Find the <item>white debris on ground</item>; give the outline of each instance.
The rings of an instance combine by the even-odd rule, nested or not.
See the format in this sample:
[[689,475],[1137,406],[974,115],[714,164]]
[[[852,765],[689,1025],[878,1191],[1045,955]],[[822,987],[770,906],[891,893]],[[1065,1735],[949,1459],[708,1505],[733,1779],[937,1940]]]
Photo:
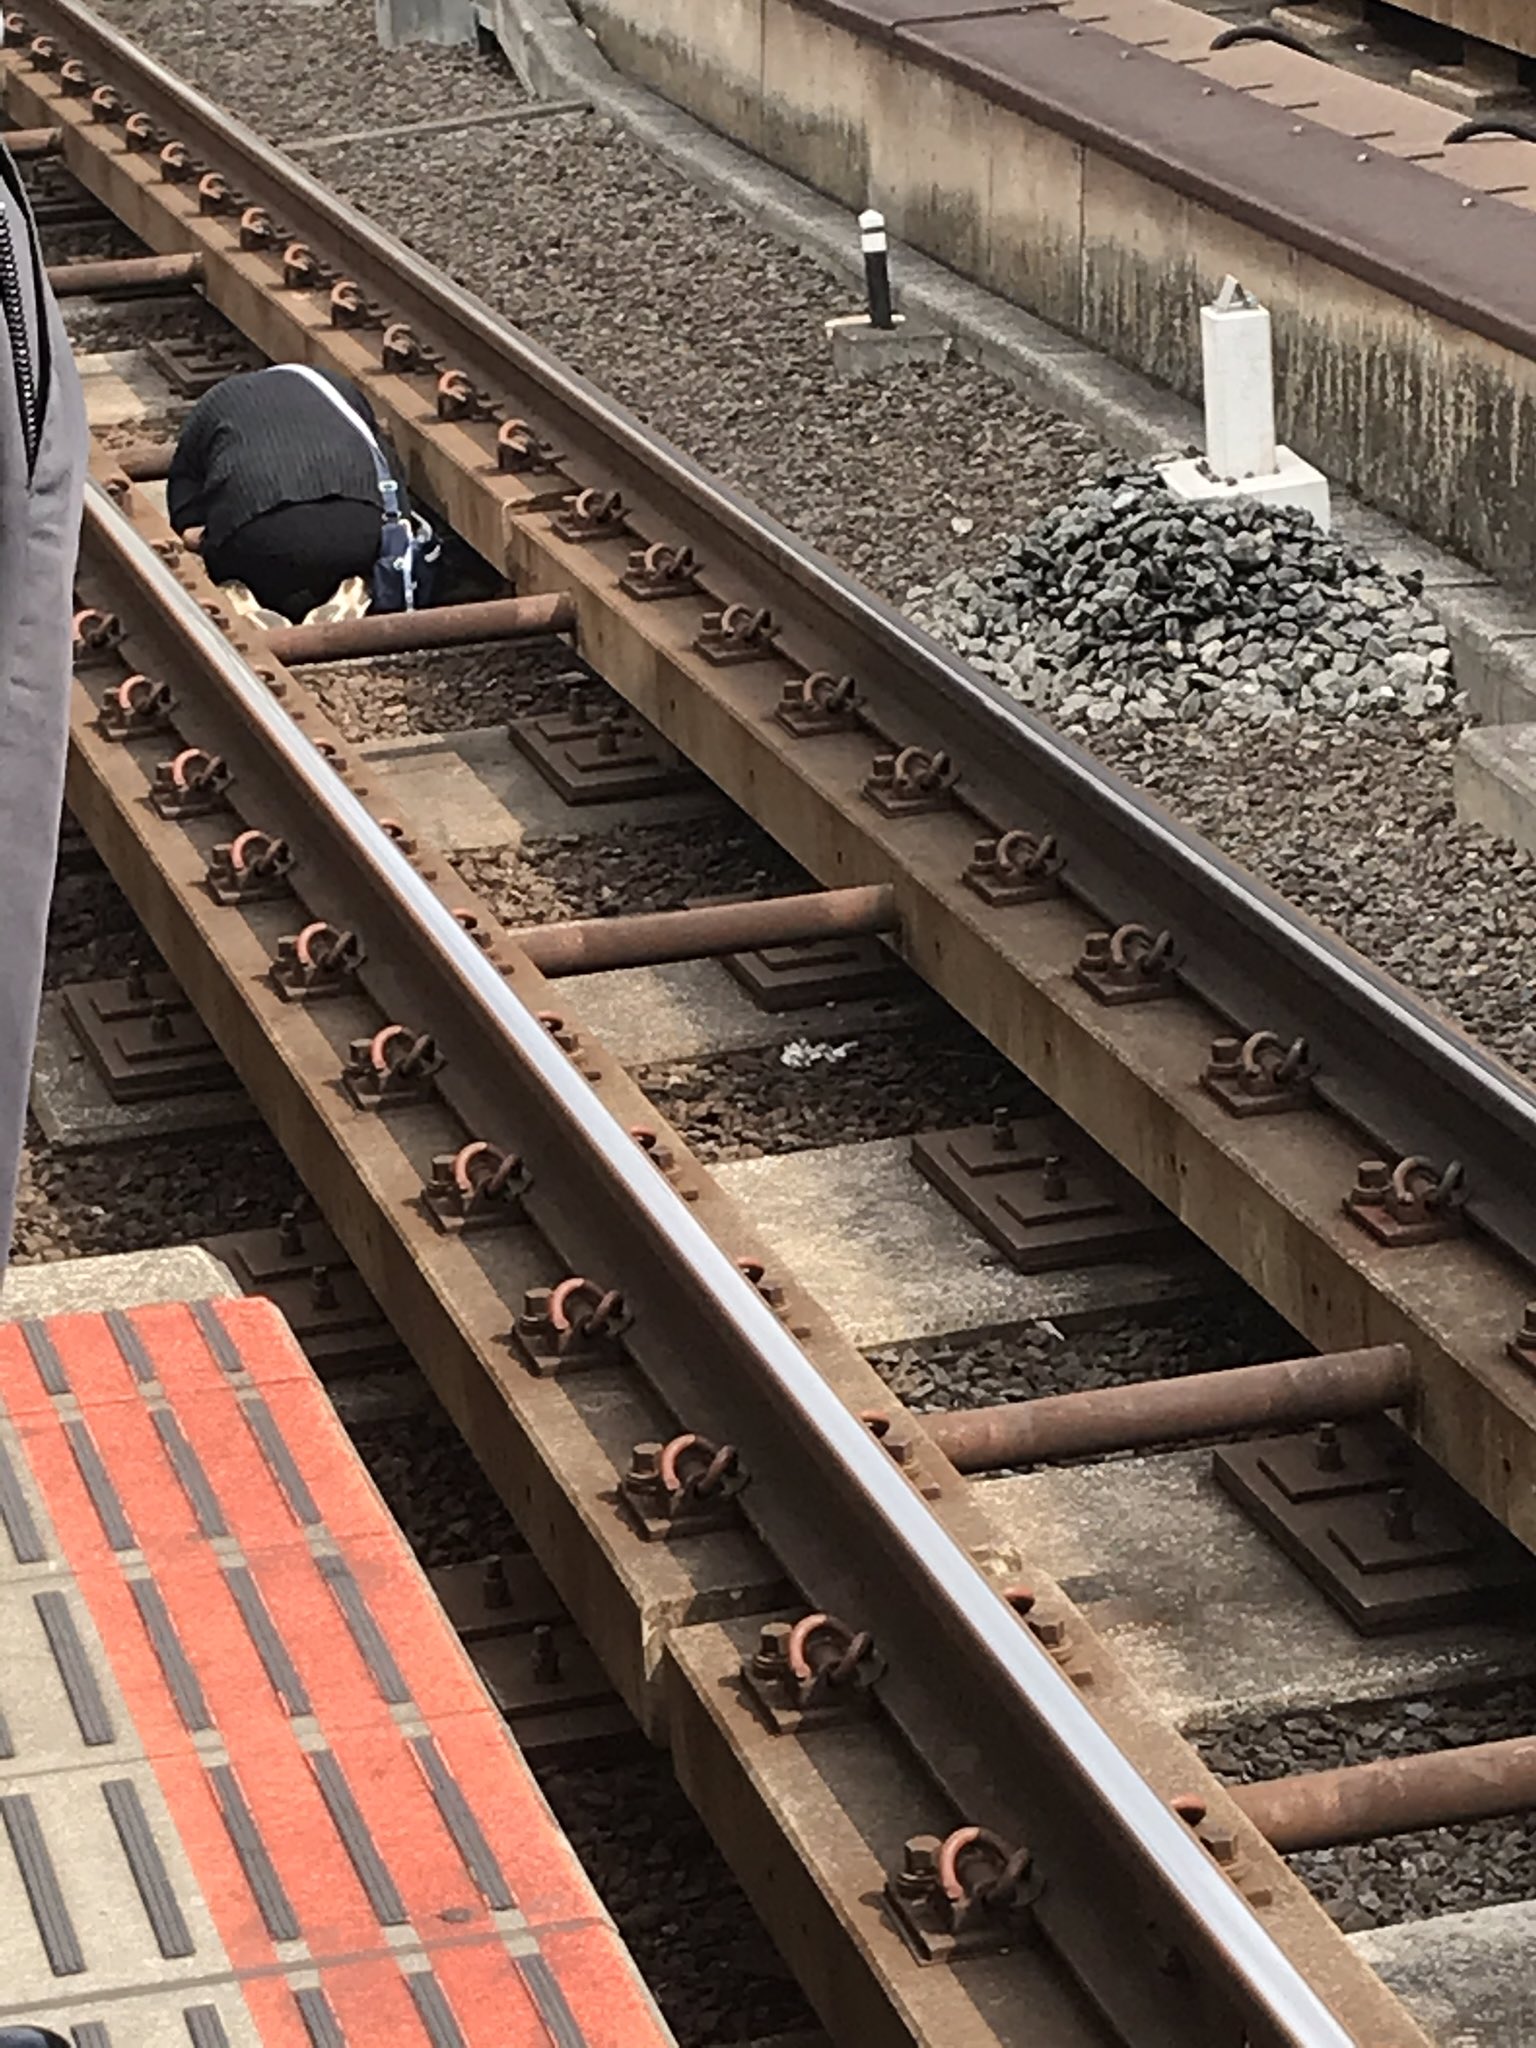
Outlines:
[[797,1039],[784,1044],[779,1055],[779,1062],[783,1067],[796,1071],[804,1071],[819,1065],[838,1065],[857,1049],[857,1041],[837,1042]]
[[1088,483],[1003,546],[991,567],[908,590],[906,604],[914,620],[1007,690],[1069,732],[1085,735],[1114,726],[1133,733],[1179,721],[1268,725],[1308,712],[1349,720],[1390,712],[1416,719],[1444,713],[1456,698],[1447,638],[1414,575],[1398,576],[1358,556],[1299,512],[1242,501],[1195,506],[1176,499],[1144,468]]

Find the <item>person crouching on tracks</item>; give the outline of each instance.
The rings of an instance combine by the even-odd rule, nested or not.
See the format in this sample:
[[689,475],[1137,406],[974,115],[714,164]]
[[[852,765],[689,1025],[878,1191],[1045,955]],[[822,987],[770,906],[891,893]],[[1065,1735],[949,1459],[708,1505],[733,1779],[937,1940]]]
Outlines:
[[19,175],[5,148],[0,145],[0,335],[6,340],[9,368],[0,367],[0,830],[5,880],[0,892],[0,1275],[8,1255],[44,964],[46,930],[62,807],[72,668],[73,583],[89,445],[83,399],[68,340],[51,292]]
[[414,610],[429,605],[441,548],[427,522],[411,512],[366,396],[349,379],[307,366],[287,364],[231,377],[202,396],[184,424],[168,475],[167,498],[170,521],[244,615],[267,627],[359,617],[366,611]]

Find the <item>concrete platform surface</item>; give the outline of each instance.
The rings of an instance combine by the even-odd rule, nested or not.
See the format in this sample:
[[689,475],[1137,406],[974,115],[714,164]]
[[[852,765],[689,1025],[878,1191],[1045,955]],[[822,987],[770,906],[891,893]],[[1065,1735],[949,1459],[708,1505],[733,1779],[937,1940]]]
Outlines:
[[67,1314],[130,1309],[165,1302],[184,1302],[238,1297],[242,1291],[227,1267],[199,1245],[188,1245],[25,1265],[10,1265],[0,1286],[0,1322]]
[[0,1325],[0,2004],[8,2021],[42,2025],[98,2048],[285,2048],[305,2040],[384,2048],[533,2048],[555,2040],[602,2048],[672,2048],[672,2039],[451,1626],[281,1317],[266,1301],[203,1301]]
[[445,734],[381,740],[360,745],[358,753],[377,765],[398,800],[400,812],[425,836],[448,852],[520,846],[525,839],[567,835],[596,836],[620,826],[661,824],[719,812],[722,800],[713,790],[572,806],[567,803],[497,726]]
[[1003,1329],[1036,1319],[1071,1321],[1087,1314],[1140,1308],[1189,1294],[1198,1270],[1151,1263],[1108,1265],[1085,1272],[1029,1276],[1016,1272],[910,1164],[908,1139],[903,1137],[714,1165],[714,1178],[753,1218],[762,1257],[780,1256],[855,1344],[862,1347]]
[[1536,1946],[1536,1902],[1520,1902],[1361,1932],[1349,1937],[1352,1946],[1385,1980],[1441,2048],[1531,2048],[1536,2041],[1536,1972],[1531,1965]]
[[1239,1717],[1407,1695],[1536,1671],[1536,1638],[1529,1629],[1485,1624],[1425,1630],[1389,1639],[1365,1640],[1214,1484],[1208,1449],[1038,1471],[1028,1476],[979,1482],[974,1498],[1002,1532],[1056,1579],[1102,1633],[1162,1714],[1182,1727],[1208,1726]]

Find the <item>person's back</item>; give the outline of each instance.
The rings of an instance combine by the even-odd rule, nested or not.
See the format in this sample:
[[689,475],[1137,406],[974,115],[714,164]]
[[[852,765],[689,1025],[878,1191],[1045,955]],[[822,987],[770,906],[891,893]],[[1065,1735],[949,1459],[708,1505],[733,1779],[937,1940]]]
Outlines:
[[[298,621],[351,577],[368,578],[379,550],[382,516],[377,469],[367,440],[338,406],[302,374],[265,371],[231,377],[204,395],[184,424],[168,476],[166,503],[176,530],[196,539],[214,582],[245,584],[263,606]],[[320,372],[368,429],[378,432],[365,396],[344,377]]]

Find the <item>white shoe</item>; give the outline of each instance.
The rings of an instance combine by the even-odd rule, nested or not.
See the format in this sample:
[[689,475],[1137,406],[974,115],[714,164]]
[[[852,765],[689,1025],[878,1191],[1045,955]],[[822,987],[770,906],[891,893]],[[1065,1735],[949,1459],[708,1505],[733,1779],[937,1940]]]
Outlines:
[[287,629],[290,622],[283,616],[260,605],[248,587],[238,581],[219,585],[220,593],[225,596],[233,610],[246,620],[267,633]]
[[320,625],[361,618],[370,610],[371,594],[362,577],[354,576],[343,582],[332,597],[309,612],[303,623],[307,625]]

